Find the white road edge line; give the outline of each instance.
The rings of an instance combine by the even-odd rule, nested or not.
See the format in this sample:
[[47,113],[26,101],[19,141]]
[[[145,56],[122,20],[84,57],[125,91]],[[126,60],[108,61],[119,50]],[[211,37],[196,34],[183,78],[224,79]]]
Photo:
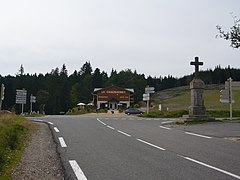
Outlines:
[[209,165],[199,161],[193,159],[188,157],[182,157],[185,158],[187,160],[194,162],[201,165],[215,170],[225,174],[233,177],[237,179],[240,179],[240,176],[229,172],[213,166]]
[[82,170],[78,164],[75,160],[69,160],[69,162],[78,180],[87,180],[87,179]]
[[163,126],[159,126],[159,127],[167,130],[171,130],[171,128],[168,128]]
[[115,130],[116,129],[112,127],[108,125],[107,125],[108,128]]
[[146,144],[161,150],[165,151],[165,149],[150,143],[140,139],[138,139],[136,140]]
[[212,137],[202,135],[189,132],[185,132],[185,134],[187,134],[195,136],[204,138],[211,139]]
[[172,121],[164,121],[166,122],[161,122],[161,124],[166,124],[174,122]]
[[54,127],[55,132],[58,133],[60,132],[58,128],[56,127]]
[[53,125],[53,123],[52,122],[48,122],[48,124]]
[[67,147],[67,146],[63,138],[64,137],[59,137],[59,140],[61,147]]
[[130,137],[132,136],[122,131],[118,130],[116,131],[126,136]]
[[97,121],[104,125],[107,125],[99,119],[97,117]]
[[43,122],[43,120],[33,119],[33,121],[38,122]]

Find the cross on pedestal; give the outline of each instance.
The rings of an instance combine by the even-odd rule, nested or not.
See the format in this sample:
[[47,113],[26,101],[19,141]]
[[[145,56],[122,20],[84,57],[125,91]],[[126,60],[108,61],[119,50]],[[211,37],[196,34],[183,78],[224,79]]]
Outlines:
[[197,57],[195,57],[195,61],[191,62],[190,61],[190,65],[194,65],[195,67],[195,78],[198,78],[199,76],[199,66],[203,65],[203,62],[199,62],[199,58]]

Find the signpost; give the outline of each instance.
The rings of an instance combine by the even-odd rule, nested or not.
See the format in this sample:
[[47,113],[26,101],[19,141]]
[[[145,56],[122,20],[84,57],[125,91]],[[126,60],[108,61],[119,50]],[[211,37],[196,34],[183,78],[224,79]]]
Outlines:
[[220,102],[224,103],[228,103],[230,106],[230,120],[232,120],[232,104],[235,102],[233,98],[233,90],[240,90],[240,82],[238,81],[233,82],[232,78],[231,77],[225,81],[225,89],[220,91],[221,92],[220,101]]
[[150,94],[155,92],[154,89],[156,88],[147,86],[145,89],[145,94],[143,94],[143,101],[147,101],[147,115],[149,112],[149,108]]
[[35,103],[36,103],[36,96],[33,96],[31,93],[30,100],[30,114],[32,114],[32,104]]
[[16,104],[21,104],[22,106],[22,112],[21,112],[23,115],[24,105],[25,103],[26,105],[27,95],[27,90],[23,90],[25,89],[21,90],[16,90]]
[[0,112],[2,109],[2,101],[4,100],[4,96],[5,88],[4,84],[2,84],[1,87],[0,101]]

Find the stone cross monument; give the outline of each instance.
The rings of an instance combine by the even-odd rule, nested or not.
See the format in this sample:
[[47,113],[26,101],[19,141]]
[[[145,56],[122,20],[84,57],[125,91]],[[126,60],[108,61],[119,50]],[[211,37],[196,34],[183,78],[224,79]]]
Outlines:
[[199,74],[199,66],[203,65],[203,62],[199,62],[199,58],[197,57],[195,57],[195,61],[191,62],[190,61],[190,65],[194,65],[195,67],[195,74],[194,79],[190,82],[191,98],[191,105],[189,108],[189,117],[186,119],[191,120],[203,120],[208,119],[206,115],[206,109],[204,105],[204,100],[203,93],[205,86],[204,82],[200,79]]

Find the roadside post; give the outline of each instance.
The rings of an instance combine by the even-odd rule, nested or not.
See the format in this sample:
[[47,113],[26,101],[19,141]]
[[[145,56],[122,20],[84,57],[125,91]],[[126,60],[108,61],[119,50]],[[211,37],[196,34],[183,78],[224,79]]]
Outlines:
[[24,104],[26,104],[27,94],[27,90],[23,90],[25,89],[21,90],[16,90],[16,104],[21,104],[22,109],[21,112],[23,115],[24,108]]
[[33,96],[31,93],[30,100],[30,114],[32,114],[33,110],[33,106],[32,108],[33,103],[36,103],[36,96]]
[[221,103],[225,103],[229,104],[230,114],[230,120],[232,120],[233,103],[236,101],[234,101],[233,92],[235,90],[240,90],[240,81],[233,81],[233,80],[231,77],[225,81],[225,89],[220,91],[221,95],[220,96],[220,101]]
[[0,102],[0,112],[2,109],[2,102],[4,99],[5,87],[3,83],[1,86]]
[[150,94],[143,94],[143,101],[147,101],[147,115],[149,112],[149,106]]
[[149,106],[150,98],[150,94],[154,93],[155,91],[154,92],[155,88],[154,87],[150,87],[148,85],[145,89],[145,94],[143,94],[143,101],[147,101],[147,115],[149,112]]

